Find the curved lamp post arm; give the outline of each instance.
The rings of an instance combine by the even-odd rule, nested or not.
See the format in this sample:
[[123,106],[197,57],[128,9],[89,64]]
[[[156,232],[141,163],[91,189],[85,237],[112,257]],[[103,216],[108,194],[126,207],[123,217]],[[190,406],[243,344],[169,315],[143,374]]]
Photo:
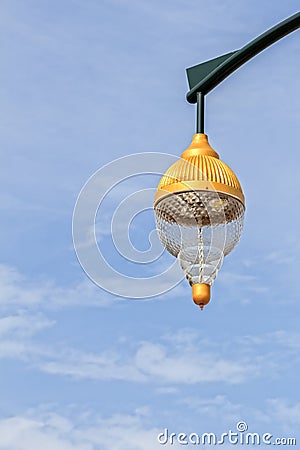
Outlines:
[[243,47],[239,50],[220,56],[214,59],[192,67],[187,69],[187,74],[190,90],[186,96],[189,103],[197,103],[197,132],[204,132],[204,96],[212,90],[226,78],[241,66],[262,51],[274,43],[300,27],[300,11],[292,16],[281,22],[259,36]]
[[274,43],[300,27],[300,12],[299,12],[273,27],[256,38],[239,50],[227,54],[187,69],[187,73],[190,90],[187,94],[187,100],[191,103],[196,103],[197,99],[197,92],[201,92],[205,95],[213,89],[227,77],[245,63],[262,51]]

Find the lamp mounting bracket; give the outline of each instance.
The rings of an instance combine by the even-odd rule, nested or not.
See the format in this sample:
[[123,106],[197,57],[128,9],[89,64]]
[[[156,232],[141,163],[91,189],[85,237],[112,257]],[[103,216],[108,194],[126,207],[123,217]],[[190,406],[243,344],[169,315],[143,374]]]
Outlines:
[[197,93],[201,93],[203,97],[241,66],[262,51],[277,41],[294,31],[300,28],[300,11],[276,25],[247,44],[239,50],[231,52],[187,69],[187,76],[190,90],[187,94],[187,101],[190,103],[197,103]]

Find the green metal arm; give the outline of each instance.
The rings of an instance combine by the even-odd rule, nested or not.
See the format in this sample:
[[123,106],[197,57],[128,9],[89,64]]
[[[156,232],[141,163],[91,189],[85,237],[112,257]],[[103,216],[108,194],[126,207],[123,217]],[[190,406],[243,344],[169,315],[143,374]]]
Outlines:
[[300,11],[292,16],[273,27],[249,43],[239,50],[235,51],[198,65],[187,69],[187,73],[190,90],[187,94],[187,101],[190,103],[197,103],[197,93],[200,93],[204,96],[213,89],[226,78],[241,66],[259,53],[274,43],[290,33],[300,28]]

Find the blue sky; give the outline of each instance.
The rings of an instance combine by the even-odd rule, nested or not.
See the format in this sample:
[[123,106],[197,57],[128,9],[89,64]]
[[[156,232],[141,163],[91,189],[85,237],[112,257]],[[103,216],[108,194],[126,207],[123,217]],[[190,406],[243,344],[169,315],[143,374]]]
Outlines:
[[[246,198],[245,228],[240,244],[225,260],[213,288],[212,300],[202,313],[192,304],[190,288],[185,281],[166,293],[149,300],[126,299],[105,292],[89,280],[78,263],[72,243],[72,214],[80,189],[95,171],[114,160],[131,154],[153,152],[179,156],[190,143],[195,123],[195,108],[184,100],[187,89],[185,68],[240,47],[276,23],[298,11],[299,3],[293,0],[240,2],[236,0],[196,1],[49,0],[1,1],[1,184],[0,349],[1,367],[0,450],[152,450],[160,447],[155,438],[166,427],[175,432],[225,432],[243,419],[251,431],[300,438],[299,357],[299,210],[298,203],[300,51],[299,32],[293,33],[249,62],[207,96],[206,129],[211,145],[239,176]],[[118,272],[139,278],[159,273],[175,261],[165,253],[155,264],[132,264],[116,252],[108,231],[116,207],[133,192],[147,190],[146,207],[160,176],[147,175],[147,163],[143,172],[112,190],[97,214],[99,243],[104,255]],[[149,250],[149,233],[155,244],[153,211],[147,210],[133,220],[129,233],[137,250]],[[118,232],[126,234],[128,223],[118,220]],[[168,285],[170,274],[157,287],[162,290]],[[126,174],[132,163],[123,166]],[[137,211],[141,204],[135,197]],[[137,285],[132,280],[129,291]]]

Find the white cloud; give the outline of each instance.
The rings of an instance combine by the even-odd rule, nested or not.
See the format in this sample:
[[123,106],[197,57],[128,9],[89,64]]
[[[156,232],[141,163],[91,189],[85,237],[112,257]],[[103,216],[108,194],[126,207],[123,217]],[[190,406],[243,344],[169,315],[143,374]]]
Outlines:
[[197,395],[192,397],[187,397],[182,400],[178,401],[178,405],[184,405],[193,411],[196,416],[202,418],[202,427],[208,428],[210,424],[214,424],[214,429],[224,433],[230,429],[235,430],[238,422],[243,421],[247,423],[249,432],[256,432],[262,434],[268,432],[273,433],[273,437],[295,437],[295,431],[298,430],[300,422],[300,403],[292,402],[282,398],[264,399],[262,404],[255,406],[251,406],[247,403],[235,403],[229,400],[228,396],[219,394],[211,397]]
[[75,443],[70,432],[68,438],[62,430],[58,423],[56,427],[51,426],[47,420],[40,419],[35,419],[19,416],[18,416],[7,419],[1,420],[0,425],[0,449],[5,450],[9,448],[11,450],[38,450],[42,449],[47,450],[92,450],[93,447],[89,444],[83,444],[79,442]]
[[102,291],[87,279],[70,287],[61,287],[50,281],[32,281],[24,276],[13,267],[4,264],[0,264],[0,303],[2,307],[6,309],[26,308],[58,309],[63,307],[86,306],[107,306],[112,304],[108,294]]
[[180,390],[176,387],[172,386],[164,386],[156,389],[156,393],[158,394],[169,395],[177,395],[179,391]]
[[220,354],[207,351],[202,351],[195,348],[191,351],[187,351],[183,353],[162,345],[149,342],[144,342],[135,355],[135,362],[137,367],[150,378],[164,383],[179,383],[190,384],[206,382],[215,382],[238,383],[245,381],[248,377],[252,375],[252,367],[244,362],[223,358]]
[[185,398],[182,402],[184,404],[195,411],[200,417],[204,417],[221,423],[226,423],[226,422],[234,424],[240,420],[242,416],[242,405],[233,403],[224,395],[219,394],[214,397],[210,398],[206,398],[198,397],[197,396]]
[[21,313],[0,318],[0,336],[2,339],[7,335],[13,334],[15,338],[24,338],[29,337],[33,335],[37,332],[45,328],[53,326],[55,322],[48,319],[41,314],[31,315],[26,314],[21,312]]
[[[25,309],[5,316],[0,319],[0,358],[8,358],[18,360],[37,370],[54,375],[72,378],[76,380],[120,380],[131,382],[157,384],[164,388],[172,388],[182,385],[208,383],[224,383],[228,384],[244,383],[253,378],[268,376],[270,371],[277,377],[281,376],[282,368],[291,365],[291,357],[299,348],[299,336],[290,332],[278,331],[260,336],[247,336],[233,340],[235,350],[234,355],[218,342],[212,339],[208,340],[195,329],[182,329],[172,335],[165,335],[157,338],[134,343],[134,346],[128,346],[128,342],[118,342],[118,347],[113,345],[105,351],[94,352],[84,351],[57,343],[45,344],[48,340],[37,339],[37,333],[55,326],[55,322],[41,313],[31,312]],[[16,271],[2,270],[2,274],[7,274],[5,281],[10,302],[18,307],[26,305],[43,305],[43,301],[49,300],[59,292],[58,288],[51,290],[44,286],[37,288],[27,283]],[[70,292],[61,290],[60,294],[65,303],[67,294],[71,297],[70,303],[75,304]],[[266,351],[265,344],[278,343]],[[78,291],[75,291],[75,299],[78,300]],[[280,346],[284,346],[285,352],[280,351]],[[33,302],[30,296],[33,292]]]
[[95,380],[121,380],[129,382],[154,383],[166,386],[170,389],[169,385],[206,383],[210,382],[233,383],[241,383],[256,375],[252,365],[247,364],[243,361],[236,361],[224,358],[217,353],[196,351],[190,352],[185,355],[178,354],[174,348],[168,348],[162,345],[149,342],[142,343],[134,354],[130,355],[126,350],[110,351],[99,353],[86,353],[78,350],[65,348],[52,350],[36,345],[27,345],[13,341],[2,344],[8,347],[9,351],[0,348],[0,356],[13,355],[17,358],[27,359],[33,367],[44,372],[59,376],[70,377],[76,380],[90,379]]
[[[63,414],[41,404],[39,407],[8,417],[0,419],[0,450],[100,450],[158,450],[162,448],[157,439],[158,434],[162,432],[167,425],[163,424],[157,426],[157,419],[150,408],[142,407],[126,414],[117,414],[107,417],[84,410],[79,413],[75,405],[66,408]],[[286,437],[295,437],[295,427],[300,425],[300,407],[298,403],[291,404],[283,399],[269,399],[266,404],[264,410],[259,411],[248,409],[246,422],[249,427],[248,431],[262,434],[269,431],[268,424],[276,428],[276,433],[273,438],[283,436],[282,430],[286,430]],[[214,431],[218,437],[223,432],[228,432],[229,428],[224,423],[228,420],[232,421],[229,429],[235,430],[236,420],[238,414],[238,421],[242,420],[241,414],[245,412],[245,407],[240,405],[234,405],[224,396],[218,395],[212,398],[198,399],[192,406],[196,412],[198,417],[209,417],[217,427],[208,429],[206,422],[202,422],[201,431],[198,429],[192,430],[198,434]],[[168,433],[175,432],[177,436],[181,432],[189,433],[193,431],[168,425]],[[172,448],[178,449],[183,447],[176,442],[176,437]],[[232,446],[225,444],[224,448],[229,450]],[[244,447],[236,445],[236,449]],[[210,446],[203,446],[203,448],[210,448]]]
[[[184,351],[181,343],[183,332],[177,340],[175,335],[173,344],[168,337],[161,337],[158,342],[145,341],[137,343],[132,351],[126,342],[119,342],[118,348],[113,347],[101,352],[86,352],[57,344],[50,347],[37,340],[33,335],[41,329],[55,324],[42,317],[20,317],[16,316],[3,319],[2,329],[5,334],[0,344],[0,358],[11,358],[22,361],[34,369],[54,375],[73,378],[75,380],[121,380],[129,382],[148,383],[157,384],[169,389],[178,385],[218,382],[231,384],[242,383],[256,376],[260,371],[259,363],[248,360],[242,356],[238,356],[234,359],[222,355],[222,351],[217,349],[217,343],[214,349],[208,347],[204,350],[205,346],[200,337],[196,340],[190,342],[191,334],[184,339],[186,343]],[[29,334],[28,329],[35,320],[36,324]]]
[[218,276],[219,281],[222,283],[230,285],[234,285],[238,283],[244,284],[246,283],[250,283],[256,280],[256,276],[254,275],[241,274],[237,272],[221,271]]
[[284,399],[275,398],[273,399],[269,399],[268,404],[268,413],[271,419],[277,421],[287,430],[295,431],[295,426],[299,430],[300,422],[300,403],[295,403],[293,404]]
[[143,342],[132,356],[121,349],[117,352],[93,353],[84,353],[79,351],[68,349],[47,357],[46,361],[35,362],[40,370],[56,375],[67,376],[77,379],[116,380],[123,380],[131,382],[145,382],[165,385],[169,385],[184,384],[193,384],[210,382],[241,383],[254,376],[255,372],[253,366],[243,361],[236,361],[222,357],[217,353],[194,349],[183,355],[175,349],[163,345],[150,342]]
[[107,380],[123,380],[133,382],[140,382],[147,381],[147,376],[140,371],[136,366],[132,364],[130,359],[127,355],[128,361],[123,361],[120,354],[107,352],[98,354],[94,353],[86,353],[69,349],[64,350],[59,355],[52,354],[49,358],[48,354],[45,361],[37,361],[36,366],[41,370],[50,374],[70,377],[76,379]]
[[215,349],[210,350],[207,345],[195,345],[199,337],[196,333],[189,330],[179,330],[177,335],[161,337],[158,342],[147,341],[136,343],[134,351],[128,351],[127,347],[122,350],[112,348],[104,352],[86,352],[56,343],[50,347],[41,340],[37,340],[36,334],[40,331],[54,326],[55,322],[47,318],[44,314],[35,312],[36,309],[57,308],[64,306],[85,305],[102,305],[95,299],[100,290],[87,281],[72,288],[61,288],[47,282],[32,282],[12,268],[0,265],[0,300],[4,310],[14,309],[14,314],[8,314],[0,319],[0,357],[20,360],[34,368],[55,375],[71,377],[75,379],[116,380],[124,380],[132,382],[151,382],[163,385],[174,384],[192,384],[206,382],[240,383],[253,376],[256,370],[243,359],[239,361],[224,357]]
[[113,351],[108,351],[101,353],[91,353],[64,347],[58,344],[50,346],[37,339],[36,334],[43,329],[51,327],[55,325],[55,321],[50,321],[41,314],[29,315],[22,312],[13,316],[7,316],[0,319],[0,358],[19,360],[36,369],[47,373],[71,377],[75,379],[113,380],[125,380],[134,382],[145,381],[146,377],[138,368],[131,364],[130,357],[126,354],[128,361],[124,361],[120,353]]
[[259,346],[271,344],[273,348],[280,346],[285,348],[285,356],[287,351],[294,352],[298,353],[300,346],[300,332],[288,331],[282,329],[266,333],[254,335],[245,336],[240,340],[246,345],[254,346]]
[[286,264],[292,264],[297,262],[298,256],[295,251],[294,247],[293,252],[293,253],[288,249],[272,251],[265,257],[265,261],[275,264],[283,265]]
[[36,345],[32,340],[33,336],[40,331],[54,326],[55,322],[56,321],[50,320],[40,313],[36,314],[29,314],[21,311],[13,315],[4,316],[0,318],[0,358],[6,358],[19,360],[27,362],[43,356],[46,352],[41,345]]
[[[76,283],[70,286],[60,286],[53,281],[45,280],[33,280],[23,275],[16,268],[4,264],[0,264],[0,304],[3,310],[9,311],[18,308],[23,308],[31,310],[55,310],[64,308],[79,307],[111,307],[123,299],[100,288],[83,274],[82,276],[84,280]],[[185,277],[176,260],[172,258],[170,263],[167,259],[165,264],[157,263],[156,268],[156,273],[145,278],[139,277],[129,277],[112,269],[109,276],[103,277],[98,281],[100,285],[105,285],[106,289],[124,295],[129,298],[134,294],[144,292],[146,297],[149,295],[160,295],[165,292],[165,298],[170,295],[174,295],[173,287],[177,286],[174,294],[179,295],[182,290],[186,290],[188,286],[179,283]],[[152,276],[155,276],[155,287],[153,288]],[[138,301],[144,301],[143,296]],[[165,276],[164,271],[168,271]]]
[[72,378],[76,380],[121,380],[129,382],[148,383],[158,384],[169,388],[175,385],[194,384],[212,382],[233,383],[241,383],[259,374],[259,364],[240,356],[233,358],[224,356],[216,343],[210,346],[189,330],[183,330],[173,337],[173,343],[168,335],[160,337],[157,342],[145,341],[135,343],[133,347],[128,345],[127,341],[118,343],[118,347],[113,346],[104,351],[94,352],[88,352],[52,342],[51,348],[43,339],[38,339],[36,335],[42,330],[55,326],[55,322],[47,319],[44,315],[20,312],[14,315],[9,315],[0,319],[0,358],[6,358],[18,360],[37,370],[54,375]]
[[[117,415],[107,418],[93,416],[88,413],[73,421],[69,418],[52,412],[32,411],[24,414],[0,420],[0,450],[8,450],[50,450],[150,450],[161,449],[161,445],[157,441],[157,436],[160,430],[148,424],[148,418],[138,411],[130,415]],[[174,448],[179,448],[175,444]]]

